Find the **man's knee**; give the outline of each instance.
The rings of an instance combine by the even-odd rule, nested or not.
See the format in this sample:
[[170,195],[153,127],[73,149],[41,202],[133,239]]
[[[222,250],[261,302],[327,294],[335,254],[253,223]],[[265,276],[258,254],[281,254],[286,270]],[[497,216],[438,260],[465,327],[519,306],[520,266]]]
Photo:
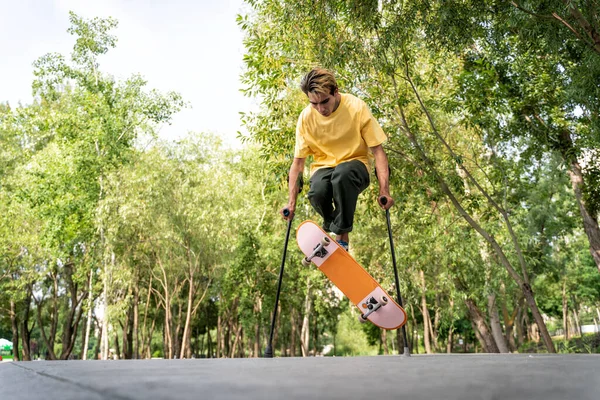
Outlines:
[[350,187],[354,187],[361,191],[365,189],[370,183],[369,173],[365,165],[359,161],[356,160],[344,163],[337,166],[334,171],[332,177],[332,184],[335,186],[346,189]]
[[309,192],[307,196],[311,204],[315,205],[320,204],[324,204],[328,202],[331,203],[333,197],[331,186],[323,182],[316,182],[311,185]]
[[308,195],[309,199],[314,198],[327,198],[332,196],[331,177],[331,171],[327,170],[319,170],[311,177],[310,182],[310,187]]

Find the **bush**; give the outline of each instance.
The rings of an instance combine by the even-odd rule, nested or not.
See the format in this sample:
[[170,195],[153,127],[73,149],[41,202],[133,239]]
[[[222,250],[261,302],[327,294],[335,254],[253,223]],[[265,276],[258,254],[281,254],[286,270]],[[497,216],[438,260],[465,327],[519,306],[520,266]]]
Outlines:
[[161,350],[157,350],[152,353],[152,358],[163,358],[163,355]]
[[595,353],[600,353],[600,333],[593,333],[591,334],[585,334],[581,337],[575,337],[568,340],[560,340],[555,342],[557,348],[557,352],[562,353],[582,353],[586,354]]

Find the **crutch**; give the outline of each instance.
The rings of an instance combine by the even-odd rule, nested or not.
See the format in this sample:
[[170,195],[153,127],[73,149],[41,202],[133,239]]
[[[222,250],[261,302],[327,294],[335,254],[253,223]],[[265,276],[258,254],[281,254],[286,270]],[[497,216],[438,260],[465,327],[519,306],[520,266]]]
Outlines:
[[[394,271],[395,282],[397,299],[398,304],[403,308],[403,303],[400,291],[400,287],[398,274],[393,240],[392,233],[389,208],[386,211],[386,215],[389,239],[393,265]],[[409,350],[405,324],[402,326],[402,330],[404,345],[404,351],[403,355],[410,357],[410,350]],[[383,206],[387,204],[387,198],[384,196],[380,196],[380,202]]]
[[[276,296],[274,309],[272,317],[269,340],[266,348],[264,354],[264,358],[273,358],[272,344],[275,324],[277,315],[278,305],[281,288],[285,262],[289,238],[290,233],[292,224],[293,217],[288,220],[287,230],[281,264],[278,283]],[[286,218],[290,214],[289,210],[285,209],[283,213]]]

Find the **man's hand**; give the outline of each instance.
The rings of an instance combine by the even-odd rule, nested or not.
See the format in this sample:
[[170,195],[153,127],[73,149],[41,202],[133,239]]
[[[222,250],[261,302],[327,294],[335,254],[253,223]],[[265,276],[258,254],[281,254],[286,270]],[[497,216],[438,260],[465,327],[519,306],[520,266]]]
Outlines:
[[393,206],[394,202],[393,198],[390,197],[389,194],[381,194],[378,198],[378,203],[383,210],[387,210],[389,209]]
[[379,182],[379,192],[378,203],[383,210],[388,210],[393,206],[394,202],[389,193],[389,173],[390,171],[387,156],[381,144],[370,148],[375,158],[376,175]]
[[295,210],[295,206],[294,206],[290,204],[287,205],[279,211],[280,215],[286,220],[291,220],[294,216]]

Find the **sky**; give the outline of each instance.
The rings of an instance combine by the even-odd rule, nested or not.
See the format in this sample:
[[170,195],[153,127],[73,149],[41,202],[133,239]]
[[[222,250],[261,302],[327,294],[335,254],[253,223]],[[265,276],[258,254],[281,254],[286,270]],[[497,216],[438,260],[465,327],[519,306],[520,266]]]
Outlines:
[[66,31],[69,27],[68,12],[73,11],[80,16],[87,18],[112,16],[118,20],[120,26],[112,32],[118,39],[117,46],[99,59],[101,70],[121,80],[139,72],[148,82],[147,89],[179,92],[190,106],[175,115],[171,126],[166,125],[161,128],[160,136],[166,139],[176,139],[190,131],[201,132],[212,132],[222,137],[225,144],[235,147],[240,145],[236,138],[236,131],[241,130],[239,112],[257,109],[256,102],[244,96],[239,90],[242,86],[238,79],[243,69],[243,34],[236,23],[236,15],[247,9],[241,0],[0,0],[0,102],[8,102],[13,106],[32,103],[31,84],[33,77],[33,62],[45,53],[58,52],[69,58],[75,39]]

